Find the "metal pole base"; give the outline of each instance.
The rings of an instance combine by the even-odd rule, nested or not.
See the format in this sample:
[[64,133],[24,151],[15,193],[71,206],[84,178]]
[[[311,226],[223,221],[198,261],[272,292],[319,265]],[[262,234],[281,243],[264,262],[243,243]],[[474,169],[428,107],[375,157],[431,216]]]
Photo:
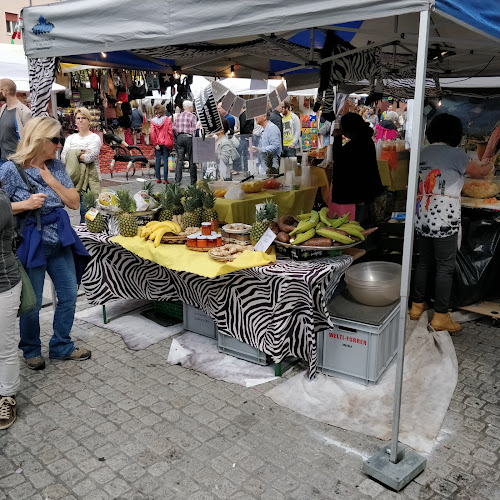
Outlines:
[[390,460],[390,443],[379,450],[377,453],[366,460],[363,465],[363,472],[389,488],[399,492],[403,488],[422,472],[425,468],[426,464],[426,459],[415,452],[405,448],[398,444],[398,462],[393,464]]

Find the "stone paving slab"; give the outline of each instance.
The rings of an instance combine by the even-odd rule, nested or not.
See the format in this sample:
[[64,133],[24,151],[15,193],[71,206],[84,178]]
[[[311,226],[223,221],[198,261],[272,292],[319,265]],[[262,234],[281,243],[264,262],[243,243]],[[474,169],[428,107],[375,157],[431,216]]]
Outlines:
[[[0,500],[70,500],[157,500],[230,500],[425,499],[495,500],[500,498],[500,376],[500,330],[481,323],[468,323],[463,332],[453,337],[459,361],[459,382],[443,424],[438,444],[429,456],[426,471],[397,495],[361,473],[362,462],[382,446],[379,440],[314,421],[279,406],[263,395],[278,380],[262,386],[249,388],[214,380],[190,370],[166,364],[171,338],[141,351],[129,351],[119,336],[103,328],[76,320],[73,332],[74,339],[93,350],[92,360],[80,362],[48,362],[45,371],[34,372],[21,365],[22,383],[18,397],[19,417],[14,426],[0,434]],[[52,315],[50,306],[41,312],[44,352],[46,356]],[[78,309],[88,307],[84,297],[79,298]]]

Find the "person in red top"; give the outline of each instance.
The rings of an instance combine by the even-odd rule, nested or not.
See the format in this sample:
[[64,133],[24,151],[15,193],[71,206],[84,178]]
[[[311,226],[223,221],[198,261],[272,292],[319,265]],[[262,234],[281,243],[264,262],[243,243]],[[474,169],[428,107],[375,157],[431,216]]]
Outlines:
[[173,129],[171,119],[165,115],[165,107],[159,104],[154,106],[154,117],[151,121],[150,134],[151,143],[155,146],[155,171],[157,183],[161,183],[161,160],[163,157],[164,175],[163,183],[168,183],[168,157],[174,145]]

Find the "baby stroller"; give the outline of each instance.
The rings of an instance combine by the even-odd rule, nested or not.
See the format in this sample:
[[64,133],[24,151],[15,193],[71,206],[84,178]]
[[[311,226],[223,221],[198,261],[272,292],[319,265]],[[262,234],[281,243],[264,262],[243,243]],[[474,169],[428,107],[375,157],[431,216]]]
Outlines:
[[132,169],[132,176],[136,173],[136,164],[138,162],[142,171],[147,167],[147,174],[151,179],[150,165],[150,161],[154,164],[154,160],[148,160],[139,147],[133,145],[129,145],[118,136],[112,132],[105,132],[103,136],[105,143],[109,145],[113,150],[114,154],[113,158],[110,164],[110,171],[111,177],[113,177],[114,167],[116,162],[127,162],[126,173],[126,179],[128,180],[130,170]]

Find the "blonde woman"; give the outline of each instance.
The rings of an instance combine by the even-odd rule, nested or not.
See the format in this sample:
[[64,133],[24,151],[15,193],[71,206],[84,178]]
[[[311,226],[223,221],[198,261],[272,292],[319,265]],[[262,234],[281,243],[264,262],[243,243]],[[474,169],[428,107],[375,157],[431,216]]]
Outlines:
[[23,237],[17,253],[31,280],[37,299],[37,304],[34,310],[20,318],[20,346],[29,369],[39,370],[45,368],[45,361],[41,353],[39,311],[41,307],[45,275],[47,271],[55,287],[57,302],[53,323],[53,335],[49,343],[49,355],[51,359],[81,360],[90,358],[91,354],[87,349],[75,347],[70,335],[73,323],[77,294],[77,275],[75,265],[84,264],[90,257],[72,227],[65,206],[74,210],[79,207],[79,195],[66,172],[64,164],[55,158],[60,145],[59,141],[61,129],[59,122],[51,117],[38,117],[29,121],[16,151],[0,169],[2,188],[11,201],[13,214],[17,215],[18,225]]
[[[99,155],[102,143],[99,136],[90,130],[91,116],[89,110],[84,107],[77,107],[74,113],[76,125],[78,129],[78,133],[73,134],[67,137],[61,155],[62,162],[66,164],[66,155],[71,150],[78,150],[85,151],[79,156],[80,162],[87,164],[94,163],[99,179],[101,179],[99,160]],[[80,202],[80,222],[85,222],[85,209]]]

